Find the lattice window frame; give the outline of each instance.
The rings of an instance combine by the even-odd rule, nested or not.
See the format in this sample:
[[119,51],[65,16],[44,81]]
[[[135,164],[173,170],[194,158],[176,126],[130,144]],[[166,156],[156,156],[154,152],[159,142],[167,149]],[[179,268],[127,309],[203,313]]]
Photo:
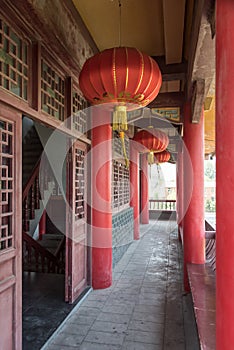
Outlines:
[[0,18],[0,87],[4,89],[18,97],[28,102],[29,94],[29,42],[24,39],[14,30],[11,27],[6,21]]
[[87,101],[82,95],[80,91],[75,87],[73,87],[72,94],[72,129],[86,135],[89,128],[88,121],[88,109],[87,111],[88,106],[89,106]]
[[[123,154],[121,141],[119,137],[118,132],[114,131],[112,135],[112,149],[113,153],[112,168],[112,211],[117,212],[129,207],[130,197],[130,180],[129,169],[125,165],[125,160]],[[125,134],[125,146],[128,159],[129,159],[130,150],[129,143],[129,139]]]
[[112,162],[112,211],[114,212],[118,212],[128,207],[129,207],[130,197],[130,181],[129,170],[125,165],[123,161],[120,161],[116,159],[113,159]]
[[75,148],[74,153],[75,151],[74,168],[75,166],[74,187],[74,215],[75,221],[82,219],[85,219],[86,215],[85,200],[86,202],[85,196],[86,198],[86,186],[85,179],[86,165],[85,158],[86,154],[85,150],[79,148]]
[[65,121],[65,79],[64,75],[49,62],[43,55],[41,58],[41,109],[43,112],[60,121]]
[[[14,204],[15,200],[14,196],[15,190],[14,180],[15,172],[14,166],[15,148],[15,123],[11,121],[5,119],[0,116],[0,253],[10,248],[14,247],[15,243],[14,238],[14,227],[15,223],[14,212],[13,208],[16,206]],[[5,128],[3,127],[5,124]]]

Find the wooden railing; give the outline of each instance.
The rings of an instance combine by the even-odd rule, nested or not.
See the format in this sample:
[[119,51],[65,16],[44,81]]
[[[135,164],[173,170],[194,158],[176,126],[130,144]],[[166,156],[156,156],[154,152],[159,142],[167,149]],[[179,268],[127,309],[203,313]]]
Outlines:
[[169,211],[175,211],[176,209],[176,200],[164,200],[166,199],[158,200],[150,199],[149,202],[149,210]]
[[39,181],[39,177],[40,159],[39,159],[34,168],[32,174],[23,191],[23,221],[22,223],[23,231],[28,232],[29,230],[29,221],[35,217],[35,210],[40,208],[40,198]]
[[[50,166],[49,162],[45,158],[41,159],[41,156],[36,164],[28,181],[23,191],[23,230],[28,233],[29,229],[29,221],[35,218],[35,210],[40,208],[40,199],[43,199],[44,191],[48,189],[48,183],[54,179],[53,173]],[[40,167],[43,167],[43,172],[40,172]],[[43,163],[41,166],[41,161]]]
[[65,261],[65,250],[66,238],[64,235],[58,246],[54,254],[55,258],[61,262]]
[[[42,246],[29,235],[25,232],[23,232],[23,260],[24,270],[29,271],[48,273],[64,273],[64,263],[50,252]],[[61,244],[57,253],[59,257],[64,247],[65,246]],[[63,239],[63,244],[66,242]]]

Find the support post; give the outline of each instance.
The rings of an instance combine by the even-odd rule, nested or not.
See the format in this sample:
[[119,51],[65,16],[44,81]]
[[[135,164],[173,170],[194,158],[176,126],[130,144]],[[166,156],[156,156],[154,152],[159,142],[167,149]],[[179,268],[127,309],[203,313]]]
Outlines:
[[234,189],[234,136],[234,91],[233,87],[234,69],[234,53],[233,49],[234,35],[234,2],[230,0],[216,0],[216,9],[216,350],[228,350],[232,348],[234,343],[234,301],[233,297],[234,291],[234,280],[233,276],[234,256],[234,239],[233,230],[234,220],[233,216],[234,208],[234,201],[233,197]]
[[[183,232],[184,254],[184,286],[185,290],[189,291],[189,286],[187,272],[187,263],[201,264],[205,264],[205,238],[204,215],[204,133],[203,112],[199,123],[195,124],[191,123],[191,103],[186,103],[184,111],[185,118],[184,125],[184,141],[187,153],[185,149],[183,158],[184,180],[184,202],[187,207],[183,221]],[[190,166],[189,162],[191,162],[191,166]]]
[[176,202],[177,206],[177,217],[178,231],[178,235],[179,241],[183,241],[183,155],[182,146],[181,146],[179,151],[178,152],[178,156],[176,165],[177,171],[177,198]]
[[94,289],[102,289],[111,286],[112,282],[112,221],[111,198],[111,184],[112,162],[112,129],[110,123],[110,112],[105,110],[102,106],[92,108],[92,148],[91,152],[92,166],[92,285]]
[[134,142],[130,142],[130,206],[133,207],[134,215],[134,239],[137,240],[140,238],[139,221],[139,154],[133,143]]
[[41,218],[39,222],[39,240],[41,240],[43,235],[46,234],[46,210],[44,210],[42,214]]
[[144,224],[148,224],[149,222],[149,204],[148,177],[148,163],[147,156],[146,154],[142,154],[141,157],[141,223]]

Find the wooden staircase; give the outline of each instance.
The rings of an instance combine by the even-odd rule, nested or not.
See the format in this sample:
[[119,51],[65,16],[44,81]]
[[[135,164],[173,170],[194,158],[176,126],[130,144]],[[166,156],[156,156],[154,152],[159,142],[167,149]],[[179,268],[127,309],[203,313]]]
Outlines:
[[[42,151],[39,145],[40,152],[37,149],[36,156],[31,158],[35,160],[39,153],[39,158],[34,165],[34,167],[27,161],[26,169],[32,168],[30,177],[27,173],[24,178],[28,177],[23,189],[23,220],[22,224],[23,230],[23,267],[24,271],[29,271],[51,273],[65,273],[65,260],[64,256],[65,246],[65,236],[62,234],[43,234],[42,240],[34,239],[39,237],[34,233],[49,199],[53,191],[53,184],[56,182],[54,176],[48,162],[43,159],[43,172],[41,169],[41,155]],[[36,140],[35,133],[34,136],[34,146],[39,144]],[[29,146],[25,148],[29,151]]]

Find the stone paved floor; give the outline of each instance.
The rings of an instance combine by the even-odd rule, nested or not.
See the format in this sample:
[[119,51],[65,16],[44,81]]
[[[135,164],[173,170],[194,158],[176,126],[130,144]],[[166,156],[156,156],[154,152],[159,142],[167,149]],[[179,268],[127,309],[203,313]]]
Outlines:
[[185,350],[185,344],[182,294],[181,249],[177,239],[177,229],[174,221],[168,222],[152,222],[148,225],[141,226],[141,239],[133,243],[114,269],[113,278],[113,285],[110,289],[92,291],[79,307],[75,308],[58,333],[51,338],[43,348],[43,350],[70,350],[74,349],[89,350]]

